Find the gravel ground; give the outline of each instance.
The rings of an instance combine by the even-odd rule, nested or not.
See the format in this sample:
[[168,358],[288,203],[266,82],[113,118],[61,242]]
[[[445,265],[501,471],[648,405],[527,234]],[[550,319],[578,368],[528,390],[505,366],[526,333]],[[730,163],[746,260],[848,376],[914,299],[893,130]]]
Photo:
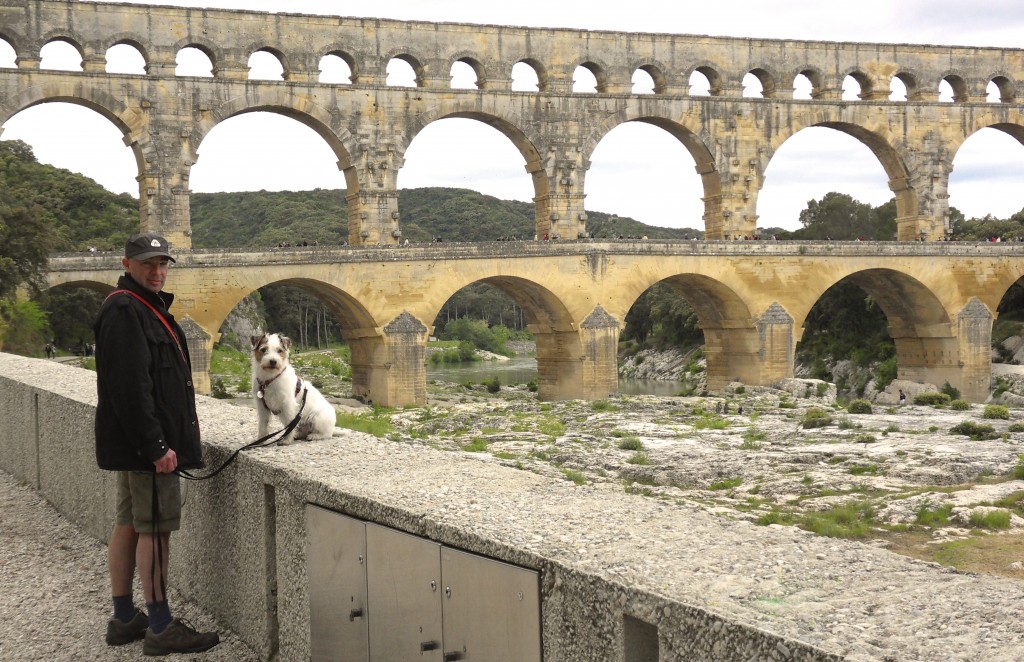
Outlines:
[[[107,622],[112,612],[106,562],[106,546],[85,535],[62,517],[36,492],[20,484],[8,474],[0,470],[0,661],[17,660],[135,660],[143,657],[141,641],[119,647],[108,647],[104,640]],[[232,633],[217,625],[211,617],[170,590],[170,603],[175,616],[183,618],[199,630],[220,630],[221,644],[206,653],[173,658],[241,662],[260,660],[258,656]],[[142,605],[141,588],[136,581],[136,603]]]

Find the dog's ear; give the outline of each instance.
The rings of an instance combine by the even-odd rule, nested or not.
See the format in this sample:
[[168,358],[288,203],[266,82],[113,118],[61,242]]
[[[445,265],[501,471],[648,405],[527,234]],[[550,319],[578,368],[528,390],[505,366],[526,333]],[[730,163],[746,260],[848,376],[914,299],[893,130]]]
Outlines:
[[251,340],[252,348],[256,349],[265,337],[265,333],[261,335],[255,335],[251,336]]
[[281,343],[285,350],[286,350],[290,349],[291,341],[291,339],[285,336],[280,336]]

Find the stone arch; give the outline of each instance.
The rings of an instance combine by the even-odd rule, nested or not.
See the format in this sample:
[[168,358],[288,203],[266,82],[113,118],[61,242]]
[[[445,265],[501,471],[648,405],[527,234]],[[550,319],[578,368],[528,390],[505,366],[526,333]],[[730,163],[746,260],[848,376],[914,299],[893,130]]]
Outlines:
[[790,79],[793,83],[795,88],[795,81],[800,76],[804,76],[811,84],[811,99],[819,98],[824,93],[826,84],[826,77],[822,70],[814,65],[809,66],[802,66],[793,71]]
[[570,65],[569,69],[573,72],[578,68],[582,67],[594,75],[596,82],[596,93],[607,93],[609,82],[608,68],[606,64],[599,60],[592,58],[582,58]]
[[[722,182],[716,156],[702,138],[704,128],[690,116],[684,116],[681,122],[677,119],[643,113],[634,106],[613,115],[599,125],[583,140],[583,152],[585,163],[589,165],[593,154],[601,140],[616,127],[627,122],[633,121],[646,123],[664,130],[683,145],[694,160],[696,170],[701,177],[705,203],[705,227],[711,225],[714,218],[720,217],[721,211],[719,203],[722,193]],[[585,171],[583,184],[585,190]]]
[[[540,146],[545,143],[543,136],[534,131],[532,125],[520,126],[514,120],[478,110],[477,105],[471,101],[454,100],[445,104],[439,104],[431,112],[418,115],[406,134],[402,136],[405,140],[397,146],[400,152],[399,156],[403,158],[413,140],[425,127],[438,120],[452,118],[477,120],[494,128],[508,138],[524,158],[526,168],[532,178],[536,197],[542,198],[549,193],[549,183],[546,171],[547,157],[542,155]],[[539,218],[543,210],[537,208],[536,212]]]
[[920,99],[922,91],[920,85],[921,76],[909,70],[904,69],[897,72],[892,79],[897,79],[903,83],[906,89],[906,100],[909,102]]
[[722,388],[732,381],[741,381],[747,383],[762,383],[761,376],[754,373],[756,362],[750,356],[759,352],[754,315],[746,301],[726,283],[708,275],[691,272],[681,272],[672,274],[661,273],[629,283],[623,292],[623,298],[613,304],[610,310],[614,316],[623,319],[642,294],[659,282],[667,285],[686,300],[696,313],[705,339],[705,355],[707,363],[708,387],[713,390]]
[[777,93],[777,75],[768,69],[763,67],[755,67],[747,72],[755,77],[760,83],[762,87],[762,98],[774,98]]
[[137,50],[144,60],[147,70],[150,63],[150,54],[148,49],[145,44],[145,40],[139,35],[132,33],[119,33],[112,36],[106,43],[110,44],[104,48],[104,55],[112,47],[120,45],[127,45],[132,47]]
[[111,284],[109,274],[104,273],[100,277],[104,280],[76,279],[64,281],[53,282],[55,274],[49,272],[46,290],[54,290],[78,288],[87,289],[102,295],[108,294],[115,289],[115,285]]
[[719,66],[710,62],[704,62],[693,66],[687,74],[686,78],[689,79],[693,72],[698,72],[706,77],[710,85],[709,92],[709,96],[720,96],[723,89],[723,77]]
[[141,178],[148,168],[147,164],[157,163],[156,146],[151,142],[150,135],[146,128],[145,119],[137,109],[127,107],[121,100],[113,96],[107,90],[69,82],[62,82],[47,87],[35,86],[22,90],[15,98],[4,104],[0,104],[0,125],[19,112],[43,103],[62,102],[77,104],[96,112],[111,122],[125,136],[125,143],[129,145],[135,158],[137,167],[137,175],[140,179],[140,200],[146,199],[141,194],[142,185]]
[[298,97],[285,90],[273,89],[259,96],[259,104],[248,97],[237,97],[211,109],[209,114],[204,113],[200,119],[193,124],[188,140],[189,148],[186,154],[183,150],[182,158],[187,161],[180,164],[181,171],[186,174],[189,168],[196,160],[199,146],[212,129],[223,121],[240,114],[261,111],[275,113],[296,120],[315,131],[324,140],[338,157],[338,167],[344,171],[348,195],[352,195],[362,189],[352,161],[358,151],[355,139],[344,126],[337,126],[336,120],[328,110],[308,97]]
[[249,53],[245,62],[250,62],[252,57],[259,53],[266,53],[274,57],[280,64],[282,68],[281,80],[287,81],[292,72],[289,59],[283,51],[275,47],[264,45],[245,50]]
[[22,35],[5,26],[0,26],[0,38],[8,43],[15,52],[16,58],[23,58],[29,54],[24,51],[28,48],[27,44],[28,40]]
[[[219,308],[215,311],[211,310],[209,318],[202,321],[208,324],[207,330],[215,335],[234,308],[244,299],[260,289],[270,285],[285,285],[298,288],[318,298],[336,315],[345,330],[351,331],[373,329],[380,325],[367,308],[360,303],[355,295],[335,285],[316,279],[273,275],[269,277],[254,278],[241,289],[225,292],[223,298],[218,298]],[[267,270],[254,270],[254,276],[265,274]]]
[[452,56],[447,63],[449,73],[456,62],[460,62],[466,64],[472,68],[476,76],[476,89],[486,89],[487,83],[486,69],[484,65],[473,52],[466,51],[460,51]]
[[320,50],[320,58],[316,61],[319,63],[325,56],[332,55],[338,57],[347,64],[351,72],[350,79],[353,83],[357,80],[360,74],[359,69],[359,61],[353,54],[342,45],[336,45],[332,44]]
[[[48,36],[43,39],[39,45],[38,56],[41,64],[43,59],[42,51],[49,45],[55,43],[63,43],[72,47],[82,59],[78,66],[84,67],[87,56],[87,52],[79,40],[62,32],[55,32],[53,36]],[[69,70],[70,73],[79,73],[83,70]]]
[[458,280],[446,283],[444,290],[439,290],[425,303],[432,322],[443,308],[446,302],[460,290],[473,283],[483,283],[497,288],[512,298],[527,316],[528,328],[535,337],[538,375],[538,397],[542,400],[570,399],[583,397],[583,381],[581,371],[581,360],[584,356],[584,349],[573,317],[565,303],[549,289],[537,282],[517,276],[476,276],[466,277],[462,274],[453,274]]
[[[811,310],[829,288],[844,281],[862,288],[877,304],[886,317],[888,332],[895,345],[899,379],[941,384],[948,380],[956,386],[961,379],[961,372],[963,339],[958,338],[958,318],[964,311],[948,311],[938,294],[912,275],[889,268],[866,268],[844,273],[824,273],[809,290],[805,307],[790,311],[794,318],[796,328],[802,329]],[[990,341],[986,338],[983,344],[987,350]]]
[[[343,50],[335,49],[330,49],[322,54],[316,62],[318,71],[318,82],[323,83],[324,71],[320,68],[328,57],[335,57],[345,63],[349,70],[348,84],[353,84],[359,77],[358,69],[355,58],[349,53]],[[340,85],[346,83],[336,83]]]
[[205,54],[209,58],[212,65],[212,70],[215,78],[219,68],[223,65],[226,58],[222,48],[216,44],[205,38],[199,38],[192,37],[180,40],[173,45],[173,52],[175,60],[181,50],[187,48],[194,48]]
[[[911,174],[905,158],[898,150],[892,136],[881,134],[861,126],[838,119],[839,110],[816,110],[805,115],[796,117],[785,130],[780,129],[772,138],[770,149],[766,151],[760,172],[764,173],[771,159],[785,141],[804,128],[815,126],[833,129],[849,135],[868,147],[880,162],[889,179],[889,184],[896,198],[897,218],[913,217],[919,213],[919,202],[917,192],[911,180]],[[757,183],[759,191],[763,183],[763,179]]]
[[56,29],[44,33],[39,40],[38,46],[40,50],[45,46],[52,42],[58,41],[66,43],[72,46],[84,59],[88,53],[87,49],[82,45],[89,41],[85,39],[74,30],[66,29]]
[[649,74],[654,83],[654,94],[665,94],[671,84],[667,72],[671,69],[660,62],[652,58],[645,58],[631,64],[630,69],[634,72],[639,70]]
[[805,308],[789,309],[797,327],[802,328],[811,309],[829,288],[844,281],[859,286],[877,302],[889,321],[890,333],[895,338],[893,331],[918,338],[932,336],[930,329],[951,323],[951,316],[936,293],[915,277],[890,268],[867,268],[845,273],[822,274],[808,290]]
[[957,103],[969,101],[969,87],[967,81],[959,70],[950,70],[940,76],[936,84],[935,92],[936,96],[934,100],[938,100],[938,87],[943,80],[950,85],[953,91],[953,102]]
[[871,76],[870,76],[858,67],[851,67],[843,73],[840,79],[840,86],[847,76],[856,81],[859,87],[858,98],[862,100],[871,99],[874,93],[874,82]]
[[989,81],[996,86],[999,91],[1000,97],[999,101],[1006,104],[1013,103],[1016,99],[1016,89],[1017,85],[1012,76],[1004,72],[998,72],[990,77]]
[[395,59],[400,60],[410,65],[415,75],[415,87],[423,87],[426,83],[426,69],[423,63],[424,59],[416,56],[406,49],[396,49],[385,54],[382,58],[385,71],[389,62]]
[[[538,82],[538,91],[541,92],[547,91],[549,84],[549,73],[548,69],[541,61],[531,57],[516,58],[512,65],[513,67],[517,64],[521,63],[525,64],[533,69],[537,76]],[[508,74],[511,80],[511,67]]]

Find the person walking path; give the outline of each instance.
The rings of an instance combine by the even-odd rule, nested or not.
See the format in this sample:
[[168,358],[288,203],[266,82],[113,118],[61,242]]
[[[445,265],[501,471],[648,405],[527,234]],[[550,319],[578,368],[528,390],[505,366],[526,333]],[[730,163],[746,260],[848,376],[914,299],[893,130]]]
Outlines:
[[[0,469],[0,661],[143,660],[142,640],[127,645],[110,647],[104,641],[110,608],[105,546],[82,532],[64,518],[35,491],[21,484],[9,474]],[[221,643],[210,651],[185,658],[205,662],[258,662],[260,657],[222,624],[171,588],[168,592],[174,601],[177,614],[201,629],[215,629],[221,632]],[[136,577],[136,596],[142,594]]]

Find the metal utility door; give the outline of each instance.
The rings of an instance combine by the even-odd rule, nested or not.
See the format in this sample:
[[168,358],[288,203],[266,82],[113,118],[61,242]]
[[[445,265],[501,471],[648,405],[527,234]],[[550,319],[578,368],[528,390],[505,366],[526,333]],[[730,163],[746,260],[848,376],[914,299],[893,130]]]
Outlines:
[[444,547],[441,552],[442,562],[445,660],[464,660],[468,662],[541,662],[539,580],[536,572]]
[[309,582],[311,659],[315,661],[350,662],[365,662],[369,659],[367,622],[366,535],[364,522],[312,505],[306,505],[306,517],[308,541],[307,556]]
[[367,522],[366,531],[368,604],[371,615],[369,648],[371,662],[442,662],[442,619],[440,561],[440,545],[431,541]]

